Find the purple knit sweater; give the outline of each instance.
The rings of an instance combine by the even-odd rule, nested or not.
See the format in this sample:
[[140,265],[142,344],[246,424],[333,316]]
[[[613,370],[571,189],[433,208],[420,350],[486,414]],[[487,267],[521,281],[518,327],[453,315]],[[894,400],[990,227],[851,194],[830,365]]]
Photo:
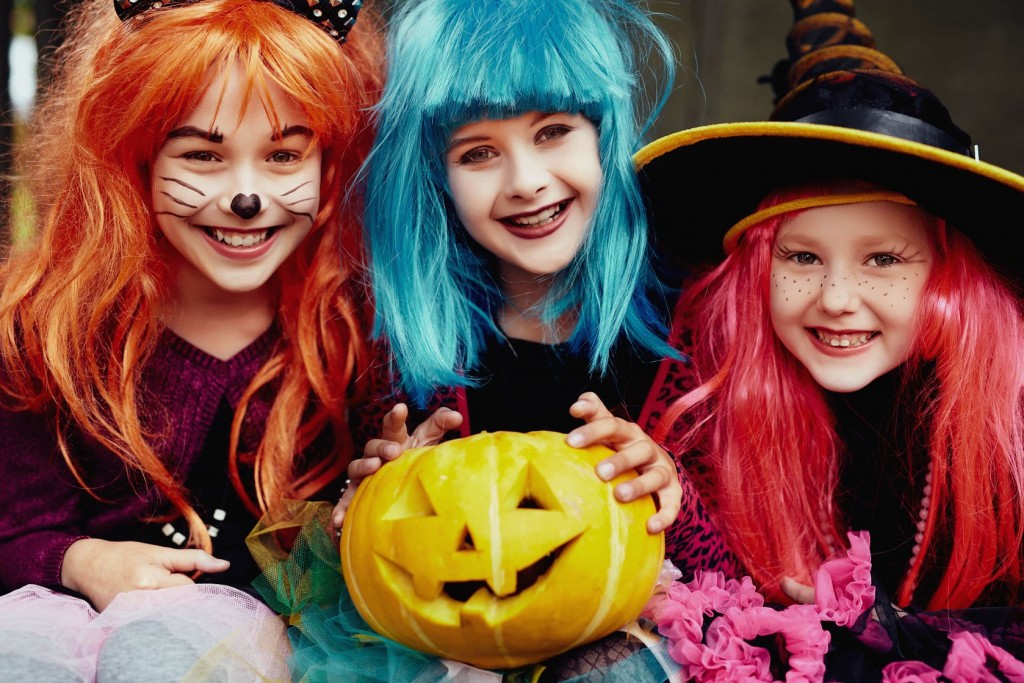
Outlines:
[[[135,474],[128,476],[118,457],[79,434],[72,434],[70,448],[88,482],[103,500],[96,500],[77,483],[56,448],[52,415],[0,410],[0,583],[11,589],[30,583],[59,587],[61,567],[66,549],[77,539],[93,537],[111,540],[134,540],[143,518],[168,509],[155,487]],[[222,399],[235,408],[247,386],[270,354],[280,334],[275,325],[228,361],[220,361],[167,331],[143,372],[139,395],[143,397],[142,416],[144,427],[156,434],[153,446],[179,481],[184,481],[203,447]],[[252,401],[241,435],[241,450],[253,450],[258,443],[269,407],[265,401]]]

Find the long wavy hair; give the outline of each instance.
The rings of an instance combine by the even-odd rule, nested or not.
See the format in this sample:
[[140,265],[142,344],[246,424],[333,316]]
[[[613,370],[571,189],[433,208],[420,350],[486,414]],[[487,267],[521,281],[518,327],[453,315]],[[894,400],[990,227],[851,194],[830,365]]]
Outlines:
[[[701,384],[675,402],[658,426],[656,440],[673,431],[676,452],[691,452],[704,472],[704,490],[731,547],[761,586],[780,601],[779,578],[788,575],[809,584],[812,573],[846,537],[835,501],[840,458],[844,448],[835,431],[835,419],[818,384],[774,334],[769,309],[771,254],[777,228],[797,211],[768,220],[751,228],[724,262],[690,286],[681,309],[694,333],[693,357]],[[1019,294],[989,266],[968,238],[932,216],[927,223],[935,259],[916,314],[914,344],[904,365],[902,392],[914,385],[916,393],[897,402],[909,407],[900,424],[915,433],[911,442],[923,444],[932,468],[930,511],[918,554],[895,595],[898,605],[926,604],[930,609],[967,607],[982,597],[1015,603],[1021,599],[1024,510],[1024,320]],[[764,200],[762,207],[829,191],[829,185],[781,190]],[[915,591],[927,559],[944,569],[931,596]]]
[[501,334],[493,320],[502,302],[490,257],[474,245],[456,217],[443,161],[450,136],[459,126],[481,119],[511,118],[531,111],[582,113],[597,126],[603,184],[596,211],[579,254],[557,277],[542,313],[549,322],[570,309],[579,315],[570,339],[572,347],[589,355],[592,369],[604,371],[615,341],[624,330],[631,343],[662,355],[670,352],[648,297],[654,288],[647,236],[647,222],[631,157],[650,121],[639,116],[643,69],[653,71],[662,94],[650,109],[651,117],[663,105],[675,73],[670,45],[646,13],[626,0],[570,0],[545,4],[526,0],[429,0],[408,3],[392,20],[388,41],[388,81],[377,111],[379,132],[368,162],[365,224],[377,310],[375,333],[389,341],[403,388],[420,404],[436,386],[469,385],[487,334]]
[[[370,320],[364,309],[358,208],[342,201],[373,140],[369,112],[382,89],[382,44],[372,11],[365,10],[343,47],[306,19],[267,1],[213,0],[155,10],[121,24],[108,0],[87,0],[76,7],[59,56],[58,75],[36,115],[31,141],[21,156],[33,193],[38,224],[35,237],[15,247],[0,268],[0,356],[5,380],[0,397],[8,409],[38,411],[51,415],[61,455],[82,486],[89,488],[77,454],[68,447],[74,429],[112,451],[131,470],[143,474],[189,522],[192,544],[209,549],[211,542],[182,485],[159,458],[141,421],[140,374],[165,329],[161,319],[171,288],[158,229],[152,211],[147,168],[169,132],[197,101],[212,75],[239,63],[254,97],[259,97],[271,121],[278,122],[267,89],[275,83],[301,106],[323,154],[321,204],[311,232],[274,278],[281,339],[246,391],[234,418],[230,451],[231,475],[236,489],[255,514],[285,497],[306,497],[341,474],[350,455],[346,411],[366,357],[364,337]],[[247,489],[239,472],[238,437],[245,412],[257,390],[270,385],[274,394],[262,441],[252,459],[256,481]],[[306,462],[302,452],[325,431],[334,438],[330,457]]]

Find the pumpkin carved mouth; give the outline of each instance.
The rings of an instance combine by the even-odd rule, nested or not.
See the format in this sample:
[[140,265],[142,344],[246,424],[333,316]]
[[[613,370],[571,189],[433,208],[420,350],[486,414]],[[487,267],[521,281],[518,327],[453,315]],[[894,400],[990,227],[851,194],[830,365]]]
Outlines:
[[[574,538],[532,564],[517,571],[515,592],[510,597],[519,595],[539,581],[550,570],[564,550],[568,548],[575,539]],[[477,580],[462,582],[446,582],[443,591],[450,598],[458,602],[466,603],[481,589],[491,592],[486,581]],[[472,544],[459,549],[473,549]]]

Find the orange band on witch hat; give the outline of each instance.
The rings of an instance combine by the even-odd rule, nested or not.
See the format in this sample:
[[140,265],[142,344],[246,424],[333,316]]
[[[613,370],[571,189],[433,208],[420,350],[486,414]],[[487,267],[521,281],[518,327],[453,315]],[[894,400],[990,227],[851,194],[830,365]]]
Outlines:
[[728,254],[734,250],[744,232],[751,227],[768,219],[795,211],[825,206],[884,201],[907,205],[917,205],[914,201],[902,194],[895,192],[880,190],[874,191],[824,194],[820,196],[802,198],[767,207],[752,214],[733,225],[726,233],[723,239],[723,249]]

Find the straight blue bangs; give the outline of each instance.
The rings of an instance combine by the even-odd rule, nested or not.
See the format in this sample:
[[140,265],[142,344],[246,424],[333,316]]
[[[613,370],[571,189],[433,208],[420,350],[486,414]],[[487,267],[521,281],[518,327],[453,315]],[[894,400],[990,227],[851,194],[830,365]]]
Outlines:
[[441,0],[411,4],[390,41],[391,57],[389,84],[380,108],[393,110],[413,107],[431,134],[426,141],[434,154],[443,151],[435,145],[445,144],[455,129],[466,123],[483,119],[508,118],[532,111],[581,113],[598,124],[614,102],[629,102],[634,86],[631,45],[622,41],[622,32],[611,29],[603,12],[594,12],[595,4],[571,0],[547,2],[521,0]]

